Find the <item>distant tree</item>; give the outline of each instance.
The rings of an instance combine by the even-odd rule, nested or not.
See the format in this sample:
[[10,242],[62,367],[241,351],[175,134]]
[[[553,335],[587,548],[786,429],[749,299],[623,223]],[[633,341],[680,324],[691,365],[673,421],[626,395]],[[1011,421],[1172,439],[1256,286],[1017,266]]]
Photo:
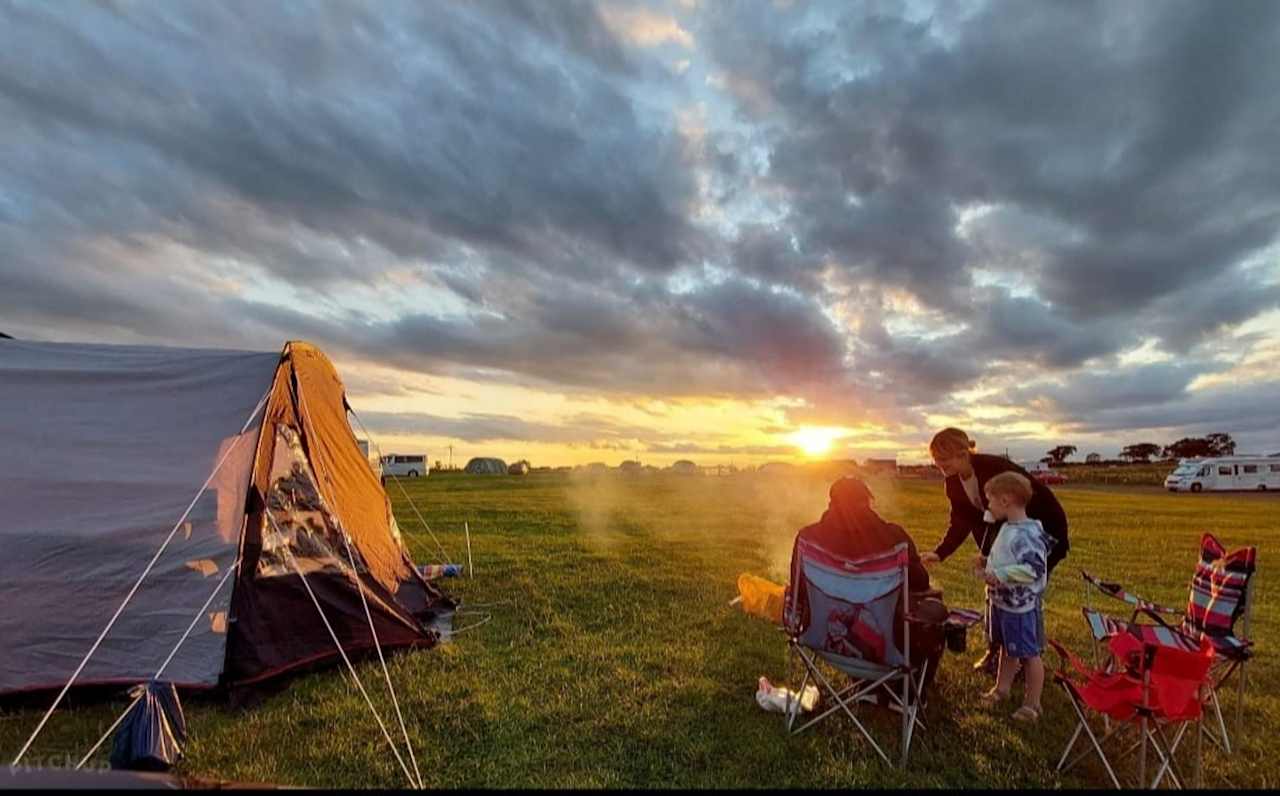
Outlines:
[[1077,452],[1077,447],[1070,445],[1060,445],[1046,452],[1050,463],[1055,464],[1061,464],[1070,456]]
[[1092,464],[1101,462],[1102,458],[1099,453],[1094,452],[1090,453],[1086,456],[1086,463]]
[[1164,454],[1166,458],[1187,458],[1234,455],[1236,444],[1229,434],[1223,433],[1214,433],[1202,438],[1187,437],[1181,439],[1164,448]]
[[1228,433],[1212,433],[1206,437],[1214,451],[1215,455],[1226,456],[1233,455],[1237,445]]
[[1185,437],[1163,448],[1163,457],[1172,459],[1205,457],[1216,455],[1213,445],[1206,438],[1199,438]]
[[442,471],[443,469],[442,462],[439,460],[435,460],[433,469],[437,471]]
[[1120,458],[1128,460],[1132,462],[1148,462],[1154,456],[1161,453],[1161,446],[1154,443],[1145,442],[1126,446],[1120,454]]

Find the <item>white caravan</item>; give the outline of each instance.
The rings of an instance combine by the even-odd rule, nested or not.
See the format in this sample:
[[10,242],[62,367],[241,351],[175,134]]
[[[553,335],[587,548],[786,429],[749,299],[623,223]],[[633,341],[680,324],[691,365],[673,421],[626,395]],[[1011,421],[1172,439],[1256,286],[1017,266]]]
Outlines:
[[428,475],[429,469],[426,454],[412,455],[391,454],[382,457],[382,472],[384,476],[389,476],[415,478]]
[[1164,484],[1169,491],[1186,491],[1190,492],[1240,490],[1262,491],[1271,490],[1280,490],[1280,458],[1255,456],[1229,456],[1181,460],[1176,468],[1167,477]]

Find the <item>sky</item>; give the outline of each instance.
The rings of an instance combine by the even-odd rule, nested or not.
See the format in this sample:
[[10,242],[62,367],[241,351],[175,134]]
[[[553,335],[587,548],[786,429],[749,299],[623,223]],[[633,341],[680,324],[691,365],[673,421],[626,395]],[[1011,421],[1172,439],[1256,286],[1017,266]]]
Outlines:
[[288,338],[314,341],[336,362],[355,408],[383,452],[426,452],[432,460],[490,455],[548,465],[605,462],[747,464],[812,457],[889,457],[920,463],[934,430],[958,424],[984,449],[1034,459],[1059,443],[1113,457],[1126,444],[1227,431],[1245,452],[1280,452],[1280,4],[1271,0],[975,3],[682,0],[648,3],[509,0],[454,2],[0,2],[0,331],[25,339],[275,350]]

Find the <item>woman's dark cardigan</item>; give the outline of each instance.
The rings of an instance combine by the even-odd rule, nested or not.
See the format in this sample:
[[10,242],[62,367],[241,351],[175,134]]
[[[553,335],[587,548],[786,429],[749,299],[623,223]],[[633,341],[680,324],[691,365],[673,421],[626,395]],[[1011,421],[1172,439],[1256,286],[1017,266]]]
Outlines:
[[943,538],[934,551],[940,559],[946,559],[961,545],[967,536],[972,536],[983,555],[987,555],[1002,523],[988,524],[983,521],[983,512],[987,507],[985,484],[991,477],[1003,472],[1017,472],[1031,480],[1033,494],[1026,511],[1029,517],[1040,521],[1045,531],[1056,541],[1048,557],[1047,564],[1050,571],[1065,557],[1069,549],[1067,517],[1062,507],[1050,489],[1016,464],[1002,457],[984,454],[971,454],[971,460],[984,509],[978,509],[973,506],[958,475],[945,478],[945,490],[950,503],[950,525]]

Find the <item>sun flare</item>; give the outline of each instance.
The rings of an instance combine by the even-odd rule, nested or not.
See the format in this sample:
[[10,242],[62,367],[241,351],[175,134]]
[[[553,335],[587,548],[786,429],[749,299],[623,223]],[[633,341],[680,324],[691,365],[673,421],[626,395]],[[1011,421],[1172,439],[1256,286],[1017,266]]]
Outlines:
[[788,436],[789,440],[800,449],[807,456],[814,457],[824,454],[830,451],[834,442],[845,435],[844,430],[838,428],[822,427],[802,427]]

